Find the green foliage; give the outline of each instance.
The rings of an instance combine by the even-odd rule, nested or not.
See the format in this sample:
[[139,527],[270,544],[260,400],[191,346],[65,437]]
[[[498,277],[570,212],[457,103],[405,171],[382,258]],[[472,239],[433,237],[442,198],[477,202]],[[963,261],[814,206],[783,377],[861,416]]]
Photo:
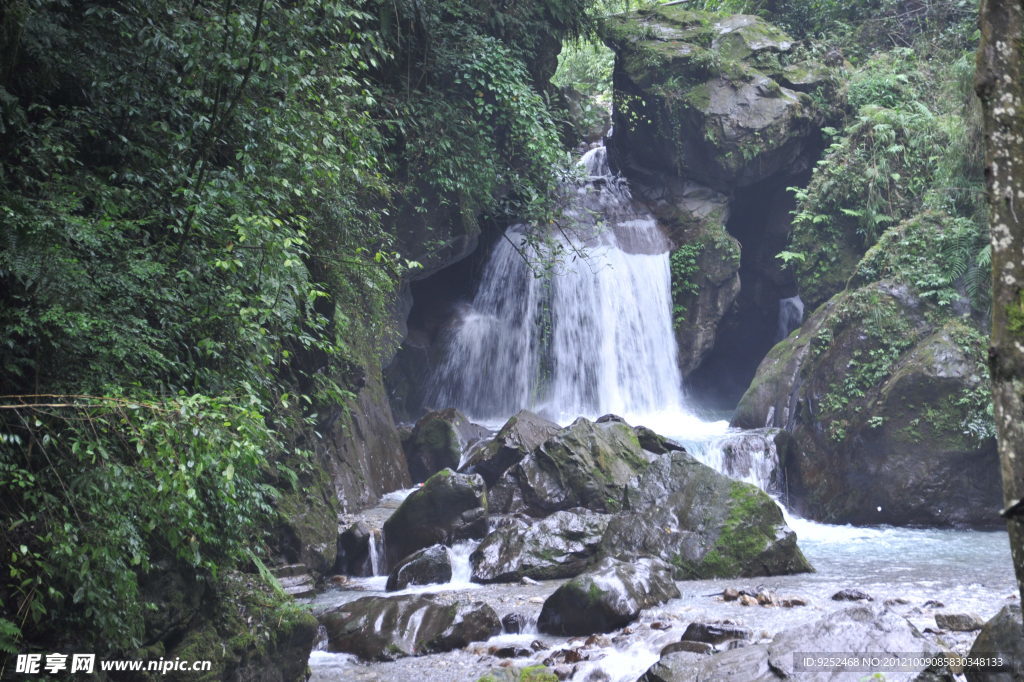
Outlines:
[[[207,581],[250,558],[239,550],[258,546],[270,522],[271,486],[296,485],[305,448],[331,426],[365,382],[365,371],[393,344],[392,305],[400,278],[413,267],[396,227],[407,209],[444,206],[469,223],[478,214],[544,214],[562,155],[537,68],[565,37],[586,34],[595,16],[585,0],[535,0],[497,9],[490,3],[359,0],[252,0],[214,5],[173,0],[71,3],[11,0],[0,18],[0,161],[0,391],[32,404],[0,413],[0,505],[5,529],[0,548],[7,566],[0,585],[0,648],[48,645],[58,633],[78,632],[97,652],[130,649],[147,637],[140,586],[152,571],[176,567],[192,578]],[[80,398],[36,399],[42,393]]]
[[246,557],[251,547],[259,547],[274,491],[262,481],[267,475],[264,452],[276,444],[261,415],[250,406],[196,395],[165,399],[39,396],[36,404],[5,405],[0,440],[0,512],[6,521],[0,544],[6,565],[0,580],[7,617],[16,623],[30,642],[46,631],[80,632],[80,641],[102,652],[130,649],[142,644],[146,609],[137,584],[164,560],[210,576]]
[[987,234],[978,224],[968,219],[935,212],[925,212],[887,231],[875,246],[869,249],[859,264],[855,276],[857,280],[866,282],[886,279],[909,284],[924,299],[934,302],[941,308],[949,306],[965,294],[969,294],[977,309],[987,309],[989,292],[987,288],[978,286],[979,280],[988,279],[989,268],[983,256],[988,252]]
[[[805,254],[804,259],[790,263],[809,302],[816,305],[841,289],[856,267],[857,261],[888,230],[927,208],[971,221],[979,233],[983,226],[980,147],[980,118],[964,87],[967,54],[943,63],[920,60],[913,51],[901,48],[877,55],[850,75],[847,94],[851,112],[843,129],[826,128],[832,140],[806,188],[793,188],[797,201],[789,252]],[[969,254],[976,261],[980,245]]]
[[705,246],[698,242],[683,245],[670,254],[671,289],[673,304],[673,319],[676,327],[685,322],[687,311],[686,300],[699,293],[699,283],[693,279],[698,270],[698,258]]

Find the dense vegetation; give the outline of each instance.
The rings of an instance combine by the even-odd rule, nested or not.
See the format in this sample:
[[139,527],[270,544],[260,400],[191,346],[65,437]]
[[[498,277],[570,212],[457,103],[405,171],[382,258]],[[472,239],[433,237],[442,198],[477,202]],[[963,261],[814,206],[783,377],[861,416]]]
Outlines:
[[489,3],[352,0],[257,0],[211,5],[173,0],[77,3],[15,0],[0,8],[0,330],[0,393],[5,395],[0,413],[0,555],[0,650],[53,646],[63,635],[94,651],[128,651],[153,641],[142,584],[171,565],[203,581],[258,558],[279,492],[302,473],[304,450],[328,414],[346,409],[368,366],[392,343],[389,306],[399,278],[429,253],[402,253],[393,218],[434,201],[470,215],[542,212],[561,154],[554,118],[543,96],[548,67],[563,37],[583,34],[592,22],[584,0],[545,0],[496,9]]
[[[82,651],[131,652],[156,641],[147,582],[171,570],[211,583],[232,569],[259,569],[280,496],[308,471],[311,444],[351,403],[370,367],[395,343],[390,307],[402,279],[451,245],[444,229],[412,239],[401,229],[415,218],[430,226],[455,219],[471,223],[547,215],[563,157],[558,98],[548,83],[562,40],[574,39],[554,81],[583,95],[583,127],[601,117],[610,99],[611,55],[591,35],[599,14],[637,3],[537,0],[497,5],[479,0],[244,0],[217,6],[184,1],[12,0],[0,9],[0,557],[0,651],[46,650],[70,636]],[[943,314],[967,298],[975,325],[985,317],[984,250],[977,113],[967,91],[973,35],[973,2],[946,0],[911,5],[895,1],[703,0],[707,9],[761,13],[809,42],[801,49],[837,60],[849,84],[824,158],[798,199],[792,242],[783,254],[810,300],[819,304],[854,279],[904,279]],[[939,257],[922,258],[882,247],[907,239]],[[692,272],[696,255],[683,249],[672,260],[677,271]]]

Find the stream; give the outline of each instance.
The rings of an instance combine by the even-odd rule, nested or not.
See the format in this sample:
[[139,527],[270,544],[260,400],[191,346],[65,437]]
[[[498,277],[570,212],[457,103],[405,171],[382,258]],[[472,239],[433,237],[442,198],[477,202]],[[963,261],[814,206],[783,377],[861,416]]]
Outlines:
[[[433,592],[442,601],[485,601],[501,616],[513,611],[527,616],[530,624],[523,634],[503,634],[460,651],[374,663],[362,662],[350,655],[326,652],[323,641],[309,659],[314,681],[340,680],[461,682],[475,680],[510,660],[518,667],[544,663],[561,650],[580,648],[586,659],[575,664],[574,681],[633,682],[658,660],[661,647],[679,640],[689,622],[730,619],[769,639],[777,632],[817,619],[829,612],[850,606],[830,599],[837,590],[855,588],[870,594],[878,604],[898,599],[907,603],[889,603],[889,608],[906,617],[920,630],[936,629],[935,612],[974,612],[986,620],[1016,597],[1007,533],[943,529],[835,526],[801,519],[786,513],[787,522],[798,534],[800,547],[816,569],[816,573],[782,576],[677,582],[682,597],[646,611],[629,627],[591,639],[556,637],[539,634],[534,626],[543,601],[564,581],[545,581],[535,585],[507,584],[478,585],[469,581],[469,555],[477,542],[463,542],[452,548],[454,578],[449,583],[416,587],[393,593],[384,592],[385,576],[352,579],[344,588],[331,588],[309,601],[317,614],[363,596]],[[716,597],[725,587],[767,588],[781,597],[797,596],[807,601],[807,606],[790,608],[745,606]],[[975,633],[946,633],[941,641],[958,652],[967,653]],[[391,495],[375,513],[394,509],[408,490]],[[530,654],[509,660],[494,655],[504,648],[528,650]],[[886,679],[904,679],[890,673]]]
[[[674,439],[709,467],[778,495],[778,462],[772,439],[728,428],[728,421],[700,419],[685,398],[672,322],[670,246],[651,215],[631,199],[628,185],[610,171],[605,149],[597,146],[580,161],[586,178],[570,188],[565,217],[574,227],[572,233],[558,232],[546,247],[561,255],[553,272],[537,277],[519,253],[529,247],[523,226],[512,226],[494,248],[477,292],[461,313],[431,384],[434,406],[457,408],[475,422],[496,429],[515,411],[525,407],[563,425],[582,415],[592,418],[611,412]],[[372,680],[406,682],[470,682],[499,667],[549,663],[578,682],[633,682],[658,660],[661,647],[677,641],[692,621],[730,619],[751,629],[760,640],[850,605],[830,599],[839,589],[860,589],[922,629],[936,629],[935,612],[974,612],[986,620],[1016,596],[1007,533],[960,530],[834,526],[793,517],[783,510],[815,572],[788,576],[678,582],[681,597],[643,612],[638,620],[622,630],[584,639],[539,635],[535,623],[543,602],[562,582],[476,585],[470,581],[469,556],[477,544],[469,541],[452,546],[453,581],[386,594],[384,575],[351,579],[341,587],[331,587],[310,600],[316,614],[368,595],[434,593],[440,601],[485,601],[501,616],[514,612],[526,617],[525,633],[500,635],[457,651],[377,663],[363,662],[348,654],[328,653],[322,640],[309,659],[313,680]],[[717,597],[727,587],[770,590],[780,597],[796,596],[807,603],[793,608],[746,606]],[[360,516],[377,529],[410,491],[398,491]],[[804,307],[796,297],[780,302],[779,336],[799,325]],[[966,654],[975,633],[946,633],[943,645]],[[726,455],[725,443],[744,441],[742,461]],[[586,258],[571,257],[580,247],[588,253]]]

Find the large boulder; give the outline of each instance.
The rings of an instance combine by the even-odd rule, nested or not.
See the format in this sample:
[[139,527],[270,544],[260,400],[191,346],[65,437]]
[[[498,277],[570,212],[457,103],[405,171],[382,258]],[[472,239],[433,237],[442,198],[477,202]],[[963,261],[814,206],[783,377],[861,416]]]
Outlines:
[[741,15],[728,17],[690,10],[674,3],[614,16],[605,21],[604,38],[618,54],[614,73],[615,101],[613,146],[627,165],[649,168],[682,178],[693,179],[727,193],[774,176],[791,175],[811,166],[820,145],[818,131],[824,117],[809,92],[828,92],[832,85],[826,70],[814,63],[797,64],[792,55],[793,41],[779,29],[757,17]]
[[593,570],[564,583],[545,601],[538,619],[538,629],[542,632],[557,635],[586,635],[599,632],[608,632],[624,626],[636,619],[642,609],[662,603],[679,596],[679,591],[673,580],[671,567],[658,559],[646,558],[629,563],[607,558]]
[[154,646],[166,660],[208,661],[211,667],[201,678],[186,678],[180,675],[176,679],[239,680],[263,680],[279,682],[298,682],[306,679],[308,659],[317,635],[317,619],[277,587],[258,575],[226,571],[211,585],[197,588],[205,607],[189,619],[186,630],[177,632],[165,640],[166,650]]
[[939,319],[911,287],[891,281],[879,281],[839,294],[815,312],[801,328],[770,351],[734,414],[733,425],[743,428],[770,426],[788,429],[794,440],[782,455],[789,507],[809,518],[833,523],[960,526],[996,526],[1001,495],[998,462],[992,431],[984,336],[960,318]]
[[797,546],[795,533],[786,525],[780,509],[768,495],[752,485],[730,479],[696,460],[685,452],[671,452],[650,466],[632,491],[633,510],[618,514],[610,523],[602,542],[603,551],[608,555],[626,558],[645,556],[659,557],[673,566],[678,579],[789,574],[813,570]]
[[421,488],[410,494],[384,524],[384,541],[387,566],[394,566],[414,551],[437,544],[449,545],[459,540],[483,537],[487,531],[487,497],[483,479],[477,475],[458,474],[448,468],[433,475]]
[[968,682],[1024,682],[1024,624],[1022,624],[1022,611],[1019,604],[1004,606],[997,615],[987,622],[976,639],[969,653],[969,658],[979,661],[985,659],[1002,659],[1005,664],[988,667],[976,666],[965,666],[964,674]]
[[412,553],[391,570],[386,585],[386,591],[402,590],[410,585],[423,585],[449,582],[452,576],[452,567],[450,553],[445,545],[435,545]]
[[410,595],[393,597],[363,597],[320,616],[320,621],[327,631],[329,651],[351,653],[365,660],[387,660],[463,648],[471,642],[487,640],[501,631],[500,620],[492,608],[481,602],[466,604],[442,604],[425,596]]
[[488,487],[492,486],[504,472],[562,429],[559,425],[527,410],[521,410],[510,418],[492,438],[480,442],[469,449],[463,471],[467,473],[476,473],[483,477]]
[[[666,655],[641,678],[641,682],[691,682],[732,679],[748,682],[772,682],[785,679],[795,679],[811,682],[822,682],[845,678],[842,673],[834,672],[831,666],[816,668],[805,663],[798,653],[806,652],[813,658],[814,653],[883,656],[890,654],[920,660],[948,655],[914,628],[906,619],[890,612],[877,612],[868,607],[856,607],[833,613],[818,621],[781,632],[768,643],[754,644],[729,650],[710,657],[697,657],[687,653],[671,653]],[[947,667],[931,668],[924,665],[911,671],[920,682],[953,682],[954,677]],[[852,679],[870,679],[870,668],[853,668],[845,675]]]
[[556,512],[543,520],[530,522],[515,518],[486,536],[470,557],[473,567],[473,580],[477,582],[514,582],[526,577],[538,580],[570,577],[578,574],[595,560],[610,517],[581,509]]
[[483,427],[471,422],[462,414],[453,408],[439,411],[429,412],[417,421],[412,431],[402,443],[411,478],[415,482],[425,481],[428,477],[445,468],[459,469],[463,453],[471,446],[487,437],[490,432]]
[[509,513],[524,512],[534,516],[546,516],[556,511],[582,507],[601,512],[612,512],[629,507],[628,495],[631,485],[649,464],[653,456],[642,449],[637,436],[631,427],[621,420],[604,418],[596,423],[581,417],[558,433],[506,471],[490,491],[491,507],[493,512]]

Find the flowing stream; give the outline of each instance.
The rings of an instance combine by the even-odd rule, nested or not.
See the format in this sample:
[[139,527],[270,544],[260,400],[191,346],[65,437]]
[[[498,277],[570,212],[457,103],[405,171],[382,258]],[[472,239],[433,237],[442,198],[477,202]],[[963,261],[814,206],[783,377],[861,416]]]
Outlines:
[[[521,408],[530,408],[564,424],[581,415],[592,417],[611,412],[682,442],[692,454],[719,471],[778,495],[778,457],[769,431],[731,431],[725,421],[701,421],[687,406],[677,365],[672,319],[668,243],[651,216],[632,202],[627,185],[609,170],[604,147],[590,151],[581,162],[588,179],[573,187],[564,222],[573,226],[539,247],[530,244],[523,226],[513,226],[494,248],[478,291],[451,336],[447,357],[435,375],[433,401],[437,407],[456,407],[478,422],[496,425]],[[632,682],[657,660],[661,647],[676,640],[692,620],[731,618],[766,637],[844,606],[829,599],[841,588],[858,588],[881,600],[899,598],[908,602],[894,607],[921,629],[934,626],[935,600],[948,609],[990,617],[1015,594],[1007,533],[951,530],[831,526],[787,516],[803,551],[817,570],[811,574],[764,578],[680,582],[682,597],[643,613],[638,624],[590,644],[539,634],[531,625],[521,634],[504,634],[463,651],[368,664],[347,655],[315,650],[310,660],[314,680],[473,681],[501,663],[492,654],[496,647],[533,648],[513,662],[517,666],[540,663],[562,648],[581,647],[585,654],[572,680]],[[484,599],[500,614],[515,611],[535,620],[543,600],[558,584],[478,586],[471,582],[468,558],[476,543],[463,543],[451,548],[455,574],[451,583],[416,587],[399,593],[432,592],[442,599]],[[713,598],[723,587],[756,585],[807,599],[809,606],[793,609],[745,607]],[[352,579],[348,589],[330,589],[313,600],[314,611],[327,610],[368,594],[384,594],[384,576]],[[778,335],[782,338],[800,323],[804,308],[798,297],[780,300]],[[523,259],[522,253],[536,247],[542,255],[561,254],[554,270],[536,273]],[[964,638],[955,644],[965,651],[970,642]]]

